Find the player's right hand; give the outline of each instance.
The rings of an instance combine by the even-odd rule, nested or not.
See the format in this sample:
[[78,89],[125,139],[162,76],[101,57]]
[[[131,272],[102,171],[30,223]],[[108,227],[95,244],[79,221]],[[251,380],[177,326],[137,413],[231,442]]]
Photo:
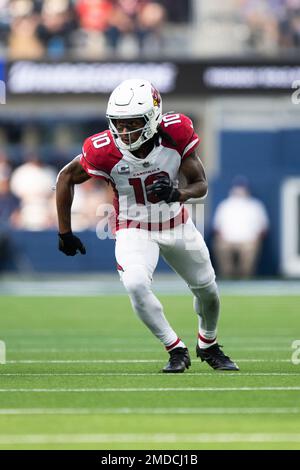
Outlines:
[[69,232],[62,234],[58,233],[59,241],[59,245],[58,247],[60,251],[61,251],[68,256],[73,256],[77,254],[79,252],[84,255],[86,254],[86,249],[80,239],[71,232]]

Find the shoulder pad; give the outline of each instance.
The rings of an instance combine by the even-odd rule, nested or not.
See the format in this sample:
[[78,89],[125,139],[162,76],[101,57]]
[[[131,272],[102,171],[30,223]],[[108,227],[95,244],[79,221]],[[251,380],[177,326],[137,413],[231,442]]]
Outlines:
[[191,154],[199,144],[200,140],[199,136],[195,133],[191,119],[183,114],[165,114],[162,119],[161,128],[163,132],[169,135],[173,141],[176,146],[171,144],[167,142],[167,139],[163,139],[163,145],[175,148],[180,154],[184,158]]
[[123,156],[116,146],[110,131],[107,130],[89,137],[85,140],[82,149],[82,155],[80,161],[81,164],[85,170],[90,176],[101,177],[111,180],[110,173],[112,169],[115,165]]

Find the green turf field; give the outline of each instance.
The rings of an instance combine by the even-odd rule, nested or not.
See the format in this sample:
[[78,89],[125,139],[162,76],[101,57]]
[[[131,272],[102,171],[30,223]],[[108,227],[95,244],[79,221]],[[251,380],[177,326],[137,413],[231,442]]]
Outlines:
[[191,296],[161,296],[168,319],[189,348],[192,356],[192,367],[185,374],[171,375],[159,373],[168,358],[165,351],[133,314],[127,296],[90,298],[0,297],[0,339],[7,343],[7,364],[0,366],[0,449],[249,449],[300,449],[300,366],[291,363],[292,342],[300,339],[300,297],[223,297],[219,341],[240,367],[240,373],[217,373],[194,357],[197,320],[191,306]]

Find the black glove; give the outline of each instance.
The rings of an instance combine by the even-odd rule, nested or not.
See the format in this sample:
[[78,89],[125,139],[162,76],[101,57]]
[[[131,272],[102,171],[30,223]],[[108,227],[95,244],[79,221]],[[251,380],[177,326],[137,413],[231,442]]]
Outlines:
[[82,244],[81,240],[70,231],[66,233],[62,234],[58,233],[59,241],[59,245],[58,247],[60,251],[61,251],[68,256],[73,256],[77,254],[79,252],[84,255],[86,252],[85,246]]
[[163,176],[158,179],[152,184],[147,186],[147,195],[151,195],[153,194],[157,197],[159,201],[164,201],[168,203],[179,201],[180,191],[176,188],[174,188],[173,183],[168,176]]

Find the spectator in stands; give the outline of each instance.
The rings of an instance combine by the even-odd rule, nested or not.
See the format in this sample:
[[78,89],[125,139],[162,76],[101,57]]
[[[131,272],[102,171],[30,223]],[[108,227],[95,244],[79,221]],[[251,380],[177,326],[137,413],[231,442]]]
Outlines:
[[[123,52],[130,55],[147,52],[160,54],[163,44],[161,32],[166,20],[166,13],[171,0],[10,0],[0,0],[0,44],[5,52],[7,45],[10,59],[38,59],[49,56],[53,58],[60,58],[69,54],[82,57],[99,58],[104,55]],[[186,22],[191,1],[185,2],[178,0],[171,2],[172,10],[170,14],[171,21],[180,22]],[[129,37],[134,38],[135,42],[127,42],[122,40]]]
[[103,51],[104,34],[109,26],[109,21],[113,14],[113,6],[111,0],[77,0],[75,7],[78,17],[79,25],[81,29],[81,32],[84,38],[83,43],[85,54],[98,56],[101,55]]
[[81,230],[88,229],[95,229],[99,219],[97,212],[100,205],[107,203],[107,190],[100,186],[95,182],[90,180],[85,188],[82,186],[81,202],[79,207],[79,197],[77,200],[77,205],[75,200],[75,205],[73,209],[74,210],[81,208],[79,213],[72,215],[77,226],[81,226]]
[[215,233],[214,246],[214,253],[216,258],[219,274],[225,278],[248,278],[254,275],[258,256],[260,251],[263,238],[267,232],[269,223],[267,214],[264,205],[258,200],[251,196],[247,180],[243,177],[236,177],[230,190],[229,197],[220,203],[217,207],[213,222],[213,228]]
[[41,21],[37,28],[37,36],[46,49],[49,56],[57,58],[66,55],[72,44],[72,35],[77,26],[77,23],[75,18],[75,14],[69,3],[69,0],[45,0],[42,5],[41,14]]
[[144,52],[145,44],[148,38],[156,38],[161,46],[163,45],[161,35],[162,28],[165,23],[166,15],[166,11],[162,5],[157,2],[153,1],[148,1],[150,2],[145,2],[143,6],[139,9],[137,17],[136,30],[136,36],[138,41],[140,52]]
[[19,223],[20,200],[10,190],[10,169],[9,165],[3,166],[0,159],[0,271],[4,268],[7,261],[14,257],[14,250],[11,244],[10,233],[12,229],[18,227]]
[[34,4],[32,0],[12,0],[10,4],[10,12],[11,18],[10,33],[8,41],[9,45],[9,55],[10,59],[38,59],[42,57],[44,52],[44,48],[36,35],[36,31],[39,23],[39,19],[34,10]]
[[113,53],[117,53],[121,39],[126,35],[133,33],[134,29],[134,19],[136,15],[137,11],[137,0],[120,1],[116,0],[112,1],[113,13],[110,18],[107,27],[105,31],[105,35],[108,45]]
[[1,11],[0,18],[0,47],[7,47],[8,38],[10,30],[10,17],[9,0],[0,0],[0,13]]
[[[72,226],[74,231],[95,230],[100,218],[98,213],[98,209],[101,204],[112,204],[112,196],[110,193],[110,189],[104,188],[94,179],[90,179],[86,185],[76,186],[74,194],[74,198],[72,208]],[[51,228],[57,228],[57,215],[56,208],[55,193],[53,192],[51,199],[50,210],[51,214],[49,220]]]
[[109,26],[106,30],[106,36],[109,44],[113,51],[117,51],[120,41],[124,35],[131,34],[136,38],[140,54],[144,51],[146,42],[151,37],[155,37],[160,40],[160,33],[166,17],[166,10],[160,3],[150,0],[114,0],[113,5],[114,8],[112,16],[110,18]]
[[296,48],[300,48],[300,0],[285,0],[285,9],[280,22],[280,46],[284,48],[290,48],[288,49]]
[[12,169],[11,164],[5,152],[1,150],[0,151],[0,178],[4,178],[10,176]]
[[49,202],[52,195],[52,188],[54,187],[56,178],[56,169],[46,165],[35,155],[30,155],[25,163],[20,166],[13,171],[11,179],[11,189],[14,194],[21,199],[20,222],[20,228],[28,230],[43,230],[51,227],[50,212]]
[[282,0],[238,0],[240,8],[239,12],[243,21],[245,22],[248,28],[248,46],[252,49],[263,52],[269,52],[276,51],[278,47],[279,35],[279,17],[282,13]]
[[111,0],[78,0],[76,3],[76,10],[79,17],[80,26],[87,31],[104,31],[107,27],[109,22],[109,18],[111,15],[113,10],[113,6]]

